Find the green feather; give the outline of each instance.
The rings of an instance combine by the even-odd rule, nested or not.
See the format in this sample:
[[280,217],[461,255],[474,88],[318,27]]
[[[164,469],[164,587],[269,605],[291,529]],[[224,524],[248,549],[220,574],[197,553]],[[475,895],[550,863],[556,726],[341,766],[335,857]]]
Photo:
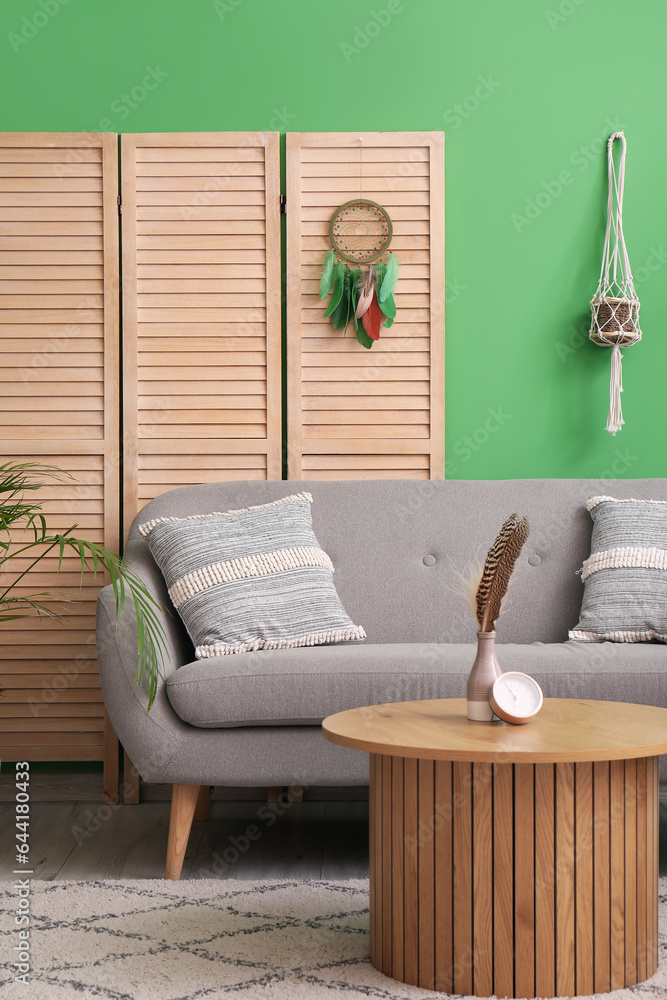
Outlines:
[[351,273],[347,270],[346,277],[346,288],[347,312],[344,330],[344,336],[346,336],[350,319],[354,314],[356,308],[356,304],[353,305],[354,299],[354,292]]
[[382,311],[387,319],[383,325],[383,326],[388,328],[392,326],[396,315],[396,307],[393,294],[387,295],[387,297],[381,307]]
[[333,289],[329,303],[323,315],[325,319],[332,315],[338,306],[342,296],[343,292],[345,273],[345,268],[341,260],[336,265],[334,275]]
[[335,255],[332,249],[325,259],[324,270],[321,277],[320,284],[320,299],[325,299],[331,290],[333,280],[335,260]]
[[398,263],[394,254],[390,253],[386,267],[386,271],[378,294],[378,300],[382,308],[385,301],[393,292],[398,276]]
[[374,342],[372,338],[367,334],[362,324],[359,324],[356,332],[356,336],[358,341],[360,345],[367,349],[372,348]]
[[345,329],[349,320],[350,296],[349,271],[346,270],[344,277],[342,294],[338,305],[331,316],[332,326],[336,329]]
[[358,303],[359,292],[358,289],[358,282],[361,272],[361,268],[355,268],[351,273],[351,310],[354,323],[355,332],[358,332],[359,328],[359,321],[356,315],[356,310]]

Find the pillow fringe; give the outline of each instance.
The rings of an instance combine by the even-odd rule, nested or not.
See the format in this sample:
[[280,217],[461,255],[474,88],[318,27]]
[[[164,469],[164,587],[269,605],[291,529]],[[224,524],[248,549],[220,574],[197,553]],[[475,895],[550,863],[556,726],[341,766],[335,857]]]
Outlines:
[[618,630],[606,632],[595,632],[576,629],[568,631],[568,637],[573,640],[599,642],[607,641],[632,643],[656,640],[663,642],[667,642],[667,634],[651,629],[634,631],[630,630]]
[[619,546],[594,553],[583,563],[582,572],[583,583],[595,573],[607,569],[632,568],[641,568],[667,571],[667,550],[656,547]]
[[633,498],[618,499],[610,496],[597,496],[589,499],[586,505],[588,511],[591,511],[600,504],[604,502],[619,503],[635,503],[655,505],[667,505],[667,501],[648,499],[650,500],[641,500]]
[[286,502],[296,500],[303,500],[313,504],[313,497],[309,492],[304,491],[274,501],[239,509],[222,512],[213,512],[182,517],[161,517],[153,519],[138,526],[138,530],[143,537],[147,537],[156,525],[163,523],[169,523],[200,520],[211,517],[230,516],[270,507],[274,507]]
[[202,658],[261,650],[269,650],[289,648],[294,648],[354,640],[366,639],[366,632],[362,626],[352,626],[354,627],[313,633],[291,639],[274,639],[266,640],[258,637],[255,641],[236,644],[220,644],[197,646],[195,652],[197,658]]
[[305,568],[321,568],[333,573],[335,568],[328,554],[318,547],[308,546],[297,546],[251,556],[241,557],[223,562],[209,564],[178,579],[169,589],[170,600],[178,610],[188,599],[209,589],[213,586],[230,582]]

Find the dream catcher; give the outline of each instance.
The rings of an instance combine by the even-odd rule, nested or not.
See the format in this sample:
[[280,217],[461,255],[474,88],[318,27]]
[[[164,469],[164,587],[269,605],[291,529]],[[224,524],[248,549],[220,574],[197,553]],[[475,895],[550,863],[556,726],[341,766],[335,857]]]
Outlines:
[[397,314],[393,292],[398,275],[398,263],[395,254],[388,252],[393,232],[391,220],[385,209],[375,202],[361,197],[362,181],[362,140],[360,136],[360,197],[341,205],[330,221],[329,236],[332,247],[326,258],[320,284],[320,299],[330,298],[323,316],[331,319],[333,327],[347,332],[349,324],[353,323],[358,342],[368,350],[379,339],[381,326],[391,327]]

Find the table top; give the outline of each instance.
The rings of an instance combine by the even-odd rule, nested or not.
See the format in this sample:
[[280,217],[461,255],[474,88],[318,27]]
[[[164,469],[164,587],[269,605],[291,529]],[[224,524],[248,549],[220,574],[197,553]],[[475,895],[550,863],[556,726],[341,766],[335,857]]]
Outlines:
[[492,723],[474,722],[466,718],[466,699],[442,699],[375,705],[340,712],[323,720],[323,733],[329,741],[342,746],[383,755],[448,761],[548,763],[625,759],[655,756],[667,752],[667,709],[625,703],[568,699],[545,699],[541,712],[525,725],[515,726],[497,721]]

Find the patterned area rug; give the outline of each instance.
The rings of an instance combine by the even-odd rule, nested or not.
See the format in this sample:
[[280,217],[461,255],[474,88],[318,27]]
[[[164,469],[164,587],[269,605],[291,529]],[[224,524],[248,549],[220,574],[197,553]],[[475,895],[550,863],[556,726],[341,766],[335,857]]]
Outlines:
[[[146,881],[32,882],[30,895],[32,972],[28,986],[13,981],[13,947],[18,941],[14,920],[18,898],[10,883],[0,883],[0,990],[3,1000],[194,1000],[233,996],[277,1000],[320,1000],[338,993],[347,998],[363,997],[384,1000],[413,1000],[446,996],[399,984],[373,969],[368,959],[368,886],[366,881],[265,881],[259,884],[240,881],[187,881],[176,883]],[[667,995],[667,879],[660,880],[661,963],[657,974],[644,985],[604,995],[617,1000],[663,1000]]]

